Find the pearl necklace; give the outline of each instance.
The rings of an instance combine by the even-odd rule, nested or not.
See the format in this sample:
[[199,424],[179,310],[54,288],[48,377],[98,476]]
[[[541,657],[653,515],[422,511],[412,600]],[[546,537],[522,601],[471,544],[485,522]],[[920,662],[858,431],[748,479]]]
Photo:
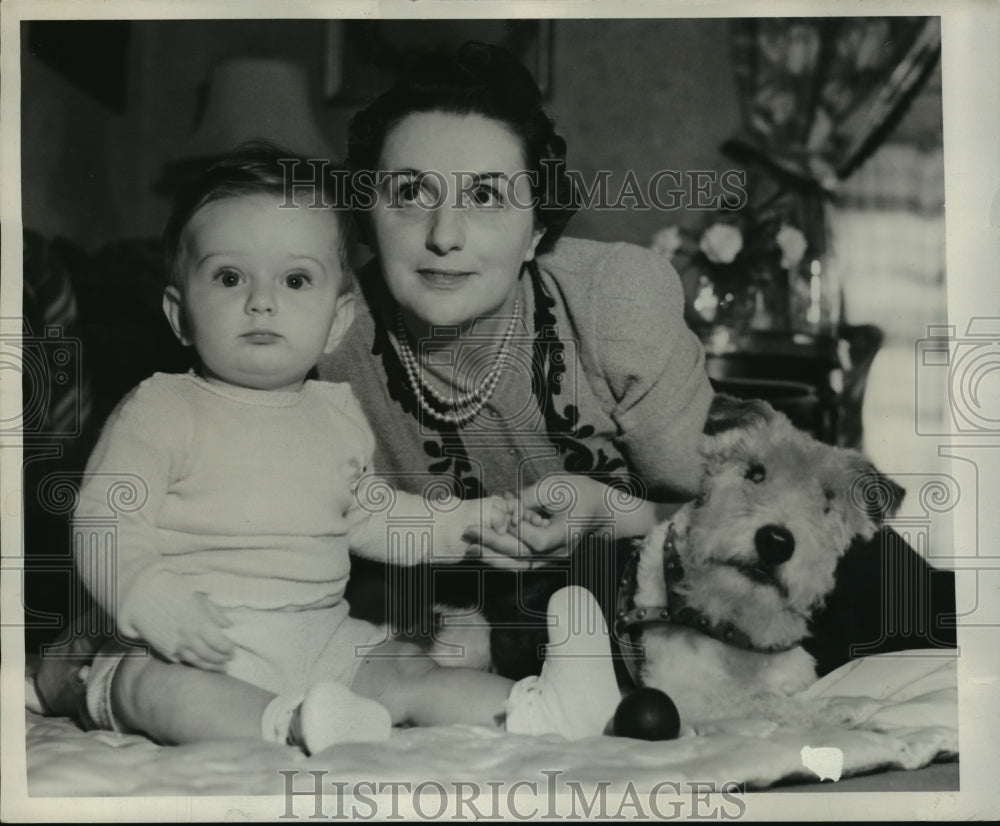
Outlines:
[[[496,388],[508,357],[513,336],[519,316],[520,301],[516,298],[512,315],[502,340],[494,364],[479,386],[456,397],[448,397],[436,390],[425,378],[419,362],[409,345],[407,332],[400,311],[396,317],[396,333],[401,359],[415,397],[423,410],[435,418],[453,424],[463,424],[474,418],[486,405]],[[427,400],[429,395],[439,406],[451,409],[439,410]]]

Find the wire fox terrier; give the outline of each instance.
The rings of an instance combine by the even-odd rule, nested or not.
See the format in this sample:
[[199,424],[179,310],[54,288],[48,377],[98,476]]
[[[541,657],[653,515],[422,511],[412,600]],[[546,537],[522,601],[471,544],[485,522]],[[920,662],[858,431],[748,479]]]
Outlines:
[[809,633],[810,621],[834,587],[837,564],[856,538],[870,539],[901,503],[904,490],[881,473],[858,452],[819,443],[765,403],[716,396],[703,437],[706,470],[700,495],[637,544],[619,590],[616,626],[619,636],[644,647],[644,658],[629,664],[638,683],[661,689],[673,699],[685,723],[743,716],[754,711],[783,718],[794,713],[787,698],[817,680],[814,658],[800,645]]

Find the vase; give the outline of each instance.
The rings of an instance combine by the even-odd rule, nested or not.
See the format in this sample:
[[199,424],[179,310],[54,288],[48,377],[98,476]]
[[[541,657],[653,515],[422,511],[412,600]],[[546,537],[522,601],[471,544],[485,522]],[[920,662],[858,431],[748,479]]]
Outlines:
[[838,281],[822,259],[817,257],[807,257],[790,273],[789,294],[789,310],[791,330],[795,333],[802,333],[814,336],[833,336],[840,322],[840,291]]

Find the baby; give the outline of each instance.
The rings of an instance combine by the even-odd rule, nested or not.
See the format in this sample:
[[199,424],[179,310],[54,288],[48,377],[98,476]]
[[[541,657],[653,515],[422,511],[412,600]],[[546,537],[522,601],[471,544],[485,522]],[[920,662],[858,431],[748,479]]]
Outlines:
[[[349,386],[307,379],[319,356],[334,349],[353,320],[354,294],[347,258],[347,213],[329,208],[288,207],[281,160],[291,154],[263,144],[247,148],[214,167],[180,193],[164,235],[169,276],[162,307],[179,341],[196,349],[199,368],[185,375],[157,374],[134,389],[112,414],[91,457],[75,515],[77,568],[94,597],[116,621],[119,639],[104,646],[87,675],[87,712],[97,727],[143,733],[162,743],[260,736],[314,753],[337,742],[385,740],[393,724],[500,724],[517,733],[557,733],[572,738],[601,734],[619,699],[603,617],[589,592],[566,587],[550,601],[550,655],[541,675],[515,683],[484,671],[439,667],[411,643],[388,639],[387,630],[350,617],[343,595],[349,574],[349,550],[374,559],[406,564],[485,550],[469,540],[505,530],[511,509],[498,497],[435,509],[433,548],[418,559],[398,559],[388,549],[405,545],[405,514],[427,514],[422,497],[397,492],[391,521],[384,509],[366,508],[358,487],[369,476],[375,440]],[[105,519],[123,480],[139,490],[135,500],[118,508],[116,554],[82,540],[94,520]],[[125,643],[144,642],[151,654]]]

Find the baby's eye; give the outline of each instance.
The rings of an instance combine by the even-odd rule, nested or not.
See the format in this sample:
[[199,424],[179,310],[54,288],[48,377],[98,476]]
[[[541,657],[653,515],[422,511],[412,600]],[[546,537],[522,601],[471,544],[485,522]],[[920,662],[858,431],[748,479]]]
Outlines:
[[761,483],[766,479],[766,471],[764,466],[759,463],[751,463],[748,467],[744,475],[744,478],[756,484]]
[[285,278],[285,285],[291,289],[295,290],[299,290],[310,285],[312,281],[308,274],[301,272],[294,272],[288,274]]
[[234,287],[239,285],[243,280],[240,272],[231,268],[222,268],[214,275],[214,280],[226,287]]

